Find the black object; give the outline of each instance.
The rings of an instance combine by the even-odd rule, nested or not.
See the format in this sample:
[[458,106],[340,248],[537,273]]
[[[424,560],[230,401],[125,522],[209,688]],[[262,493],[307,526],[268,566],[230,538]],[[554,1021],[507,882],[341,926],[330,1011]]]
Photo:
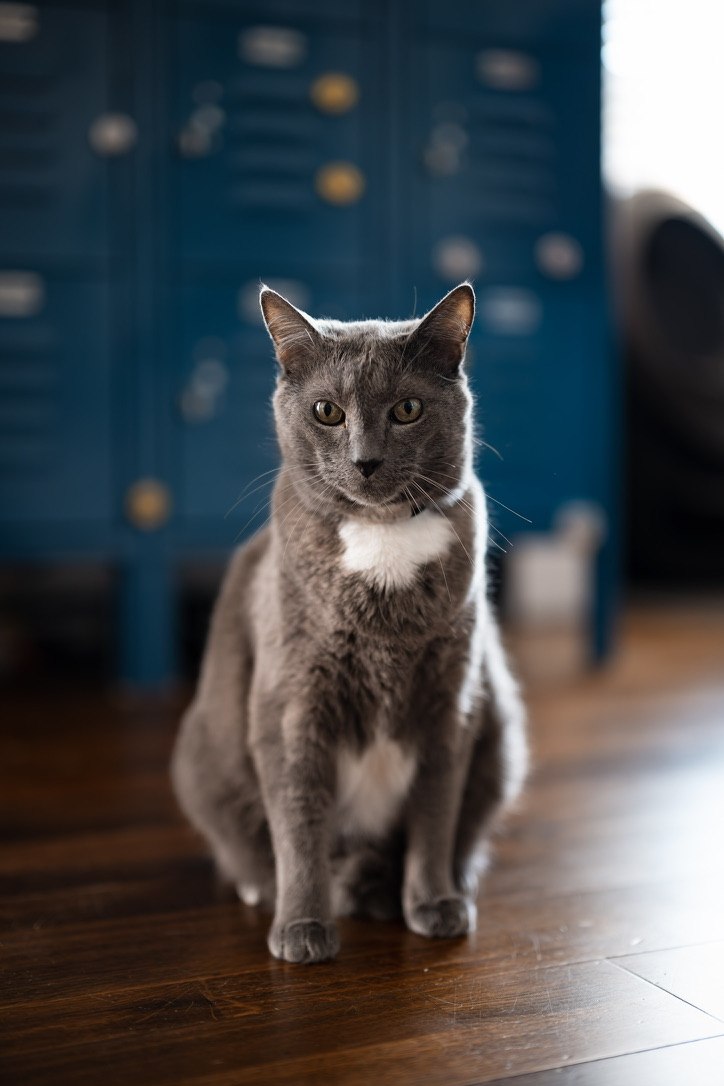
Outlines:
[[660,192],[641,192],[618,208],[616,237],[627,359],[628,424],[627,475],[627,563],[631,581],[649,585],[724,586],[724,240],[703,217],[674,197]]

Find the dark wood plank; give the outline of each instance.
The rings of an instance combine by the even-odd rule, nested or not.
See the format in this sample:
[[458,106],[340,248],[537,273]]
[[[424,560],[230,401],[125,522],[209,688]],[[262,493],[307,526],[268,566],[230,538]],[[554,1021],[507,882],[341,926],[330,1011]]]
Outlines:
[[[38,893],[24,907],[21,921],[16,903],[6,900],[0,908],[11,915],[2,935],[4,968],[0,985],[20,1006],[39,998],[53,998],[159,982],[190,983],[199,975],[244,972],[261,968],[268,961],[264,940],[270,917],[234,902],[214,901],[214,884],[208,866],[187,866],[165,881],[133,881],[74,887],[54,896]],[[360,983],[377,973],[404,973],[445,963],[448,967],[473,962],[485,973],[513,972],[553,964],[566,964],[625,954],[635,948],[651,949],[720,938],[723,926],[716,880],[673,883],[531,901],[527,897],[482,899],[479,929],[465,940],[442,944],[416,937],[401,924],[343,921],[340,966],[354,964]],[[160,907],[177,893],[174,911]]]
[[523,802],[496,846],[496,858],[481,899],[479,930],[467,940],[437,942],[421,939],[398,925],[344,921],[342,954],[335,964],[307,969],[271,961],[264,942],[269,918],[245,908],[218,888],[203,846],[176,812],[167,777],[168,755],[182,701],[124,703],[96,694],[25,698],[4,706],[0,759],[0,1071],[3,1083],[39,1083],[229,1083],[442,1083],[458,1086],[537,1074],[536,1084],[627,1082],[605,1075],[658,1075],[657,1068],[692,1067],[677,1079],[707,1084],[706,1070],[724,1035],[715,988],[722,967],[724,860],[710,829],[723,821],[724,614],[644,611],[630,619],[625,651],[612,669],[563,687],[534,690],[531,699],[535,768]]
[[[418,970],[416,977],[401,977],[394,971],[366,980],[362,992],[355,972],[327,967],[303,972],[272,964],[265,975],[209,977],[200,982],[145,992],[118,992],[37,1006],[29,1016],[27,1008],[10,1009],[3,1046],[7,1074],[23,1075],[24,1083],[43,1082],[52,1069],[64,1082],[72,1070],[73,1083],[91,1083],[97,1075],[101,1051],[109,1069],[103,1078],[110,1082],[134,1080],[137,1086],[192,1081],[198,1077],[208,1084],[340,1082],[348,1086],[365,1086],[379,1078],[388,1083],[451,1084],[497,1077],[515,1068],[518,1072],[605,1057],[634,1049],[724,1034],[723,1024],[605,961],[487,976],[474,964]],[[135,1044],[129,1052],[128,1037],[132,1030]],[[35,1038],[36,1051],[29,1052],[29,1039]],[[15,1048],[23,1050],[19,1060],[12,1057]]]

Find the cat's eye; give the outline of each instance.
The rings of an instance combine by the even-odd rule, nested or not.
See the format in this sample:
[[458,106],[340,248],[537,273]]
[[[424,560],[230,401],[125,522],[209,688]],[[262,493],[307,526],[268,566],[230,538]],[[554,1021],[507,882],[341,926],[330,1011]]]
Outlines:
[[417,399],[412,398],[399,401],[392,409],[392,416],[395,421],[402,423],[412,422],[419,418],[422,412],[422,403]]
[[343,422],[345,418],[345,414],[339,406],[329,401],[319,401],[314,404],[314,412],[317,419],[326,425],[334,426]]

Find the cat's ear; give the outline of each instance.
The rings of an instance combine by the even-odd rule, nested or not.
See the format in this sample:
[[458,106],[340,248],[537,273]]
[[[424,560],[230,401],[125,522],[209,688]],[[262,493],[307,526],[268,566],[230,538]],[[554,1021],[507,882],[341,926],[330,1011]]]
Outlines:
[[263,285],[260,294],[260,304],[265,323],[274,344],[277,358],[281,367],[286,373],[295,374],[305,367],[310,361],[319,343],[319,334],[311,318],[296,308],[278,293]]
[[426,314],[411,335],[406,354],[408,358],[417,358],[435,366],[446,376],[452,376],[458,372],[464,358],[465,348],[475,316],[475,295],[470,283],[462,283],[449,292],[430,312]]

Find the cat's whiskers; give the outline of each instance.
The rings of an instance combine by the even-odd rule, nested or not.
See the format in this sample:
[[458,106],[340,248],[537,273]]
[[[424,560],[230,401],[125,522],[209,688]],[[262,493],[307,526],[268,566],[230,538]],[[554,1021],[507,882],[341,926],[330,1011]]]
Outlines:
[[455,527],[449,517],[445,513],[440,506],[430,495],[426,493],[423,487],[413,479],[411,484],[418,488],[422,494],[427,496],[428,500],[433,504],[440,514],[447,522],[455,535],[471,566],[474,570],[475,565],[471,556],[462,541]]
[[414,514],[415,510],[419,511],[420,507],[419,503],[415,498],[407,485],[403,486],[403,492],[410,504],[411,508],[411,512]]
[[248,492],[250,487],[259,480],[268,475],[276,475],[279,469],[276,467],[265,472],[261,473],[247,483],[238,497],[224,515],[225,520],[240,503],[267,485],[273,484],[274,480],[267,480],[250,492]]
[[489,499],[509,512],[530,524],[534,523],[531,519],[519,513],[498,500],[491,495],[486,490],[486,495]]
[[[505,541],[511,547],[515,546],[491,520],[488,520],[488,528],[497,532]],[[463,499],[458,499],[459,503],[473,518],[476,514],[476,512],[470,503]],[[497,541],[488,536],[488,541],[498,547],[504,553],[508,553]],[[446,489],[442,483],[433,483],[443,489]],[[432,480],[426,480],[431,483],[435,482]],[[419,477],[425,479],[424,475]]]
[[[498,533],[510,547],[515,546],[508,538],[490,519],[487,526]],[[475,516],[475,511],[471,504],[465,499],[462,498],[457,501],[469,512],[471,516]],[[420,478],[437,486],[444,490],[446,489],[443,483],[437,483],[433,480],[427,479],[425,476],[419,475]],[[498,547],[504,553],[508,552],[503,548],[494,540],[489,537],[489,541]],[[434,469],[430,469],[436,474],[445,474]],[[445,477],[453,478],[451,475]]]
[[449,587],[442,560],[441,556],[438,553],[438,559],[443,577],[450,603],[452,603],[452,598]]
[[297,544],[296,553],[297,555],[311,523],[316,516],[323,503],[330,494],[334,493],[334,488],[331,484],[327,484],[323,492],[319,495],[318,500],[314,508],[310,513],[307,523]]
[[[403,491],[411,505],[411,509],[419,508],[419,504],[412,494],[408,486],[403,486]],[[422,576],[424,576],[428,566],[429,559],[427,557],[422,569]]]
[[[514,547],[514,543],[491,521],[489,521],[489,527],[498,533],[505,541],[511,548]],[[492,539],[491,542],[495,542]]]
[[[304,503],[298,492],[292,486],[292,495],[279,505],[279,510],[280,510],[291,501],[296,501],[297,505],[287,512],[287,513],[279,526],[279,531],[280,533],[290,516],[293,515],[296,509],[300,505],[304,506]],[[313,477],[315,482],[316,481],[323,478],[320,472]]]
[[[515,510],[496,499],[486,490],[486,497],[511,513],[530,524],[532,524],[532,520],[526,517]],[[459,465],[440,460],[438,462],[442,463],[451,468],[456,469]],[[449,476],[435,468],[430,468],[428,469],[436,474],[442,474],[449,478],[454,478],[453,476]]]
[[478,445],[488,449],[492,452],[499,458],[501,462],[504,462],[504,458],[502,454],[494,447],[484,440],[473,436],[473,441]]
[[[278,464],[277,466],[259,474],[248,482],[243,489],[236,500],[224,515],[224,520],[235,510],[240,503],[246,500],[262,489],[267,486],[273,486],[279,473],[280,469]],[[257,486],[250,490],[258,480],[271,475],[275,478],[265,480]],[[310,468],[315,467],[313,463],[301,465],[305,468]]]
[[[302,518],[308,510],[300,499],[299,503],[302,507],[302,511],[299,517],[298,517],[290,531],[288,532],[280,564],[280,568],[284,566],[286,554],[290,542]],[[289,518],[285,516],[285,522]]]
[[[466,511],[465,512],[474,520],[477,514],[475,509],[468,500],[447,489],[444,485],[435,482],[418,473],[417,478],[436,486],[449,496],[453,504],[457,504]],[[434,500],[430,495],[429,497],[430,502]]]
[[[234,542],[237,542],[247,528],[261,511],[270,508],[274,499],[274,492],[272,494],[261,500],[257,504],[248,520],[236,535]],[[279,510],[283,509],[290,501],[298,496],[294,494],[289,498],[285,499],[278,507]],[[260,530],[270,521],[269,515],[257,529]],[[314,479],[322,477],[321,472],[317,472],[314,476],[309,477]]]
[[[238,532],[237,538],[242,534],[258,513],[271,507],[274,499],[273,493],[266,501],[264,505],[258,504],[251,516],[239,533]],[[291,501],[296,499],[297,495],[293,495],[286,499],[277,507],[280,512]],[[257,529],[260,530],[269,522],[271,513]]]
[[[263,511],[271,508],[273,501],[273,494],[266,498],[264,504],[259,502],[246,522],[236,535],[234,542],[237,542],[249,526],[253,521],[257,515]],[[256,530],[259,531],[270,521],[271,513],[258,527]],[[279,508],[283,508],[291,499],[287,499]]]
[[[309,518],[302,534],[302,539],[312,519],[317,513],[323,502],[329,494],[334,492],[334,487],[327,482],[321,494],[317,496],[317,500],[310,511],[300,497],[299,501],[302,506],[302,511],[300,515],[289,532],[287,538],[281,560],[281,565],[283,567],[287,550],[290,542],[295,533],[300,522],[306,511],[309,512]],[[322,474],[318,472],[314,477],[315,481],[323,478]],[[284,524],[293,511],[293,509],[284,519]],[[298,551],[299,543],[296,550]]]
[[[459,496],[443,484],[431,479],[417,471],[416,478],[428,483],[433,486],[436,486],[452,499],[454,503],[463,507],[473,519],[476,515],[476,511],[470,502],[462,496]],[[430,496],[431,502],[433,500]]]
[[[438,551],[437,557],[445,585],[449,599],[449,600],[452,605],[452,598],[447,578],[440,553]],[[429,498],[429,497],[421,486],[415,482],[415,479],[411,480],[412,485],[417,487],[417,489],[426,497],[424,498]],[[431,535],[430,529],[428,525],[426,524],[428,535],[432,536]],[[427,562],[425,565],[425,570],[427,567]],[[445,518],[449,523],[450,523],[448,519],[449,518]],[[455,531],[453,526],[449,525],[453,528],[453,531]],[[430,498],[431,501],[434,500]]]
[[[289,487],[292,491],[291,496],[279,505],[279,511],[292,501],[297,502],[285,515],[278,527],[277,532],[281,537],[282,531],[290,516],[292,516],[299,506],[304,504],[300,496],[293,486]],[[321,473],[317,473],[317,477],[321,478]]]
[[[517,512],[496,499],[486,491],[485,493],[486,499],[489,499],[502,507],[514,515],[530,524],[532,521],[528,518]],[[502,538],[512,547],[514,545],[495,524],[490,521],[490,527],[497,531]],[[437,469],[432,468],[428,469],[435,474],[439,474],[454,480],[453,476],[447,475],[447,473],[441,472]],[[442,484],[435,484],[444,489]],[[447,466],[456,467],[451,464]],[[433,482],[431,479],[426,481]]]

